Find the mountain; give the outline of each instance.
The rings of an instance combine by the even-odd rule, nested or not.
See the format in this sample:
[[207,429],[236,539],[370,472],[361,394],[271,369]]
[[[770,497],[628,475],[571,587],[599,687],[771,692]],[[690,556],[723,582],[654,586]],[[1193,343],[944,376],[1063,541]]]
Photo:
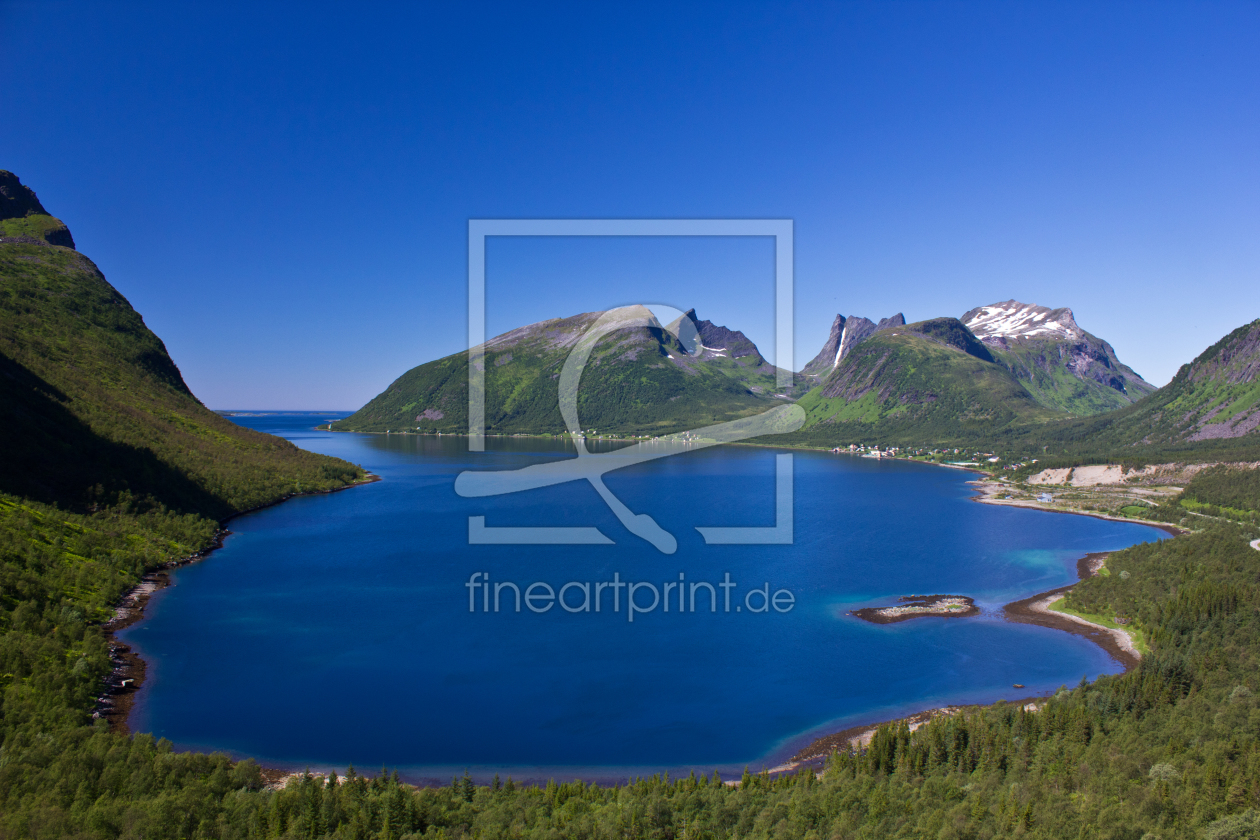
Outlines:
[[697,358],[742,383],[753,393],[765,396],[776,395],[790,397],[803,395],[808,389],[805,378],[797,374],[791,374],[793,385],[782,389],[778,386],[779,369],[764,358],[755,344],[740,331],[717,325],[707,320],[699,320],[694,308],[667,326],[666,331],[676,335],[686,335],[680,332],[682,319],[689,320],[698,338],[698,346],[692,351]]
[[1076,452],[1109,453],[1118,458],[1131,458],[1146,453],[1182,454],[1216,452],[1212,457],[1229,457],[1230,452],[1245,453],[1236,457],[1260,457],[1260,318],[1231,332],[1188,364],[1182,366],[1169,384],[1127,407],[1098,416],[1054,424],[1039,432],[1034,441],[1050,453],[1070,454]]
[[1071,308],[1055,309],[1008,300],[968,311],[960,319],[994,354],[996,360],[1010,371],[1042,406],[1076,415],[1097,414],[1130,405],[1156,389],[1119,360],[1111,345],[1078,327]]
[[0,170],[0,238],[27,238],[73,249],[75,246],[68,227],[60,220],[47,213],[33,190],[21,184],[19,177],[6,170]]
[[[582,377],[577,409],[583,430],[631,435],[654,435],[679,431],[759,413],[790,398],[776,391],[775,370],[743,334],[697,319],[693,309],[686,314],[700,341],[689,350],[678,337],[682,317],[666,328],[643,306],[619,310],[625,326],[597,342]],[[528,325],[497,336],[484,344],[486,433],[492,434],[565,432],[558,405],[559,377],[566,360],[584,333],[605,313],[592,312]],[[352,416],[332,425],[335,430],[467,433],[469,352],[465,351],[412,368]]]
[[1057,415],[1043,407],[957,318],[942,318],[878,329],[841,354],[837,365],[798,403],[807,411],[807,426],[796,437],[803,442],[831,444],[870,443],[917,443],[932,444],[981,439],[1006,426],[1049,420]]
[[829,337],[819,354],[802,369],[801,373],[813,382],[825,378],[856,345],[877,332],[906,324],[903,314],[899,313],[891,318],[884,318],[877,324],[863,317],[851,317],[847,319],[842,314],[837,314],[830,331]]
[[353,464],[303,451],[282,439],[244,429],[204,407],[189,390],[161,340],[146,327],[141,317],[88,258],[74,250],[69,229],[45,211],[36,196],[10,173],[0,172],[5,237],[0,238],[0,422],[5,430],[4,456],[0,460],[0,492],[77,510],[117,504],[152,505],[219,518],[296,492],[344,486],[363,474]]

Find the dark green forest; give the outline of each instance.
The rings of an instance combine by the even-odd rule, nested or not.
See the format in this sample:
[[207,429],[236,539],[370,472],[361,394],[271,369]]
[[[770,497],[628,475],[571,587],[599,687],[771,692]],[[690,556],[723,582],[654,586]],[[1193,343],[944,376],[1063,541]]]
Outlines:
[[[832,755],[824,767],[777,776],[648,778],[613,786],[554,781],[538,787],[501,779],[483,786],[464,775],[443,788],[416,789],[386,769],[326,778],[298,776],[276,790],[256,763],[176,750],[149,735],[117,732],[93,713],[112,665],[103,624],[121,597],[147,573],[202,551],[231,514],[300,493],[339,490],[367,477],[359,468],[241,428],[204,408],[189,391],[161,342],[94,266],[72,248],[30,241],[0,243],[0,418],[6,426],[0,469],[0,838],[165,839],[170,838],[696,838],[1094,838],[1138,840],[1257,838],[1260,829],[1260,554],[1247,545],[1260,531],[1244,514],[1260,510],[1260,473],[1221,468],[1200,472],[1167,514],[1203,511],[1190,535],[1112,553],[1107,575],[1083,580],[1068,597],[1068,606],[1086,613],[1123,615],[1141,629],[1153,652],[1130,672],[1064,687],[1037,712],[1016,704],[967,709],[910,732],[905,724],[884,725],[866,750]],[[1079,459],[1111,454],[1085,448],[1093,428],[1106,448],[1169,408],[1245,402],[1249,394],[1218,389],[1195,372],[1231,364],[1219,346],[1181,374],[1171,398],[1134,404],[1098,426],[1082,425]],[[1254,443],[1204,440],[1199,451],[1239,452]],[[611,387],[608,411],[622,410]]]
[[649,778],[610,788],[574,782],[525,787],[507,780],[486,786],[462,777],[443,789],[415,789],[387,771],[327,778],[297,777],[280,790],[268,789],[256,763],[175,751],[148,735],[117,735],[88,714],[107,665],[102,636],[91,622],[137,570],[206,537],[197,519],[173,514],[109,514],[113,530],[95,530],[101,518],[71,516],[5,499],[5,591],[21,595],[5,601],[3,647],[5,694],[0,777],[0,837],[254,838],[558,837],[1097,838],[1253,837],[1260,805],[1260,554],[1246,545],[1256,535],[1233,524],[1116,553],[1107,561],[1112,574],[1083,581],[1070,596],[1072,608],[1132,616],[1155,651],[1132,671],[1063,689],[1038,712],[1003,703],[937,719],[911,734],[903,723],[884,726],[866,751],[833,755],[820,775],[811,770],[775,777],[748,774],[731,786],[711,777]]

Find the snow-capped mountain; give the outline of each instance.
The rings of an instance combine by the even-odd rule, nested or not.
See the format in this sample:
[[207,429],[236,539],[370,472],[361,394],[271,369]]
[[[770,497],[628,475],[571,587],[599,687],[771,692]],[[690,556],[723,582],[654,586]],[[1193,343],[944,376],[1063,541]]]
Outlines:
[[[1070,308],[1052,308],[1009,300],[972,309],[961,317],[960,331],[964,327],[993,352],[990,362],[1006,368],[1041,406],[1074,415],[1089,415],[1120,408],[1155,390],[1117,357],[1111,345],[1079,327]],[[876,324],[865,318],[836,316],[827,341],[817,356],[802,369],[808,383],[823,383],[843,367],[844,360],[860,345],[891,328],[907,327],[904,316],[899,314]]]
[[977,338],[993,346],[1001,346],[1001,339],[1020,338],[1044,338],[1062,340],[1072,340],[1082,338],[1086,333],[1075,323],[1074,314],[1070,308],[1051,309],[1033,304],[1026,304],[1013,300],[973,309],[964,314],[961,319]]
[[995,351],[995,359],[1010,370],[1042,405],[1076,414],[1091,414],[1122,407],[1152,392],[1155,388],[1119,360],[1111,345],[1077,325],[1071,308],[1052,308],[1011,300],[971,309],[962,316],[963,323],[985,344]]

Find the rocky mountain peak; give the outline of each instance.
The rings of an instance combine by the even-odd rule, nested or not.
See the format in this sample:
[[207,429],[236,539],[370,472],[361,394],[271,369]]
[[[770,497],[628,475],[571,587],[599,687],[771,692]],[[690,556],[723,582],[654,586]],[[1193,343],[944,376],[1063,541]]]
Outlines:
[[1085,333],[1075,322],[1072,310],[1068,308],[1052,309],[1034,304],[1027,304],[1011,300],[973,309],[964,314],[961,319],[977,338],[990,345],[1000,344],[1004,339],[1017,338],[1034,338],[1064,340],[1074,340],[1083,337]]
[[[758,366],[766,363],[756,345],[740,331],[717,325],[710,321],[698,319],[695,308],[691,308],[681,317],[691,319],[699,339],[698,357],[710,359],[724,356],[733,359],[751,357],[751,363]],[[667,328],[672,332],[677,333],[678,320]]]
[[905,326],[906,321],[902,312],[891,317],[882,319],[878,324],[864,317],[852,316],[846,319],[844,315],[838,314],[833,322],[828,339],[819,354],[802,369],[802,373],[821,378],[837,367],[842,359],[859,343],[879,331],[894,327]]
[[22,184],[18,176],[6,170],[0,170],[0,237],[42,241],[59,246],[74,248],[74,242],[69,230],[65,224],[49,214],[42,205],[34,191]]
[[897,313],[896,315],[881,320],[875,327],[876,332],[895,327],[901,327],[906,325],[907,323],[903,313]]
[[21,183],[19,178],[13,173],[6,170],[0,170],[0,220],[25,217],[32,214],[49,215],[40,202],[35,192]]

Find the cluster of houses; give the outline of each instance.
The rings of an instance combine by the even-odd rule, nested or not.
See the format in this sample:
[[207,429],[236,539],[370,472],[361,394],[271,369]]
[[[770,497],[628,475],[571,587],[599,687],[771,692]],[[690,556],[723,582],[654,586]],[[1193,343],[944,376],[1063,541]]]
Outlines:
[[[899,455],[920,456],[940,456],[947,459],[951,454],[964,460],[946,460],[947,464],[959,466],[979,466],[984,463],[997,464],[1002,461],[1002,456],[992,453],[973,452],[970,456],[958,448],[940,450],[936,449],[928,450],[922,448],[906,450],[900,447],[890,447],[881,451],[877,445],[869,446],[862,444],[851,444],[846,447],[840,446],[833,448],[830,452],[859,454],[865,457],[880,458],[895,457]],[[1024,462],[1013,462],[1002,466],[1006,470],[1016,470],[1026,466]],[[1036,463],[1035,459],[1027,463]]]

